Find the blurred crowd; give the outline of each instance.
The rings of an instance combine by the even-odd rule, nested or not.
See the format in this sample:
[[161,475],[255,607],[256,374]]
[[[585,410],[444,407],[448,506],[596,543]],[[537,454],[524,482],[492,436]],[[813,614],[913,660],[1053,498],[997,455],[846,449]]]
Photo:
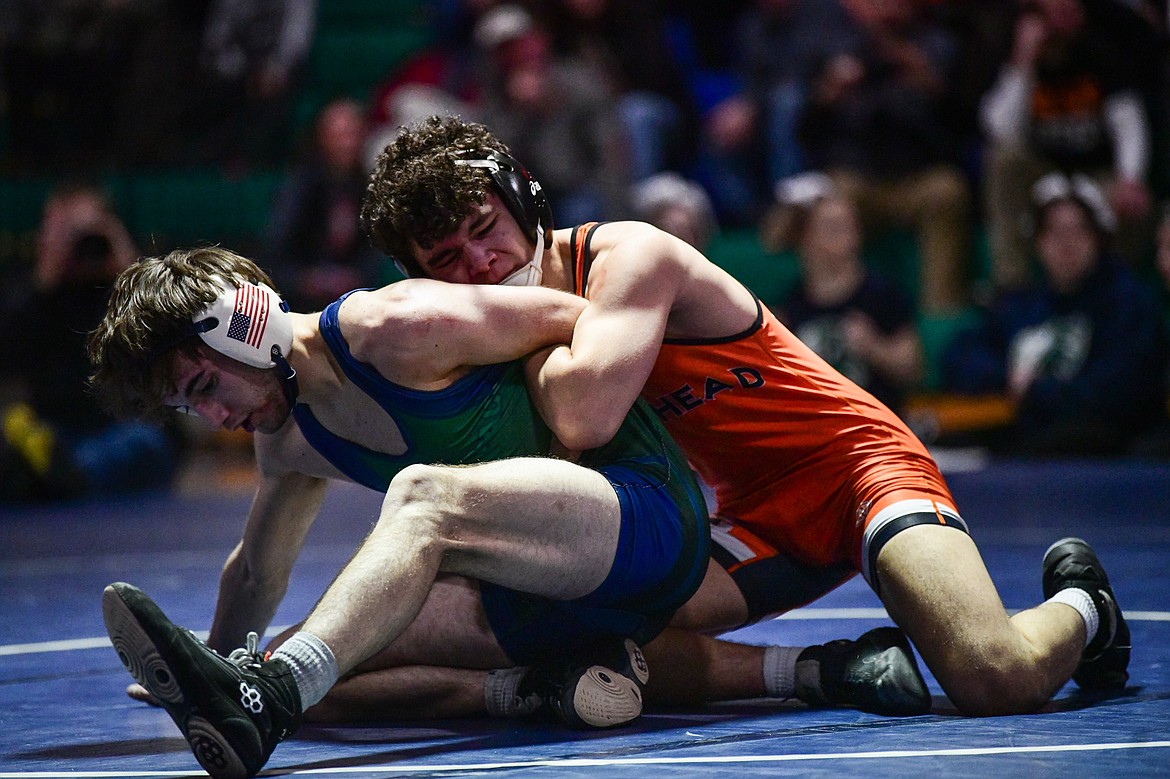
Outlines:
[[0,5],[0,58],[10,145],[8,166],[18,172],[50,172],[61,175],[119,167],[185,166],[212,163],[245,165],[280,162],[288,142],[288,121],[315,33],[317,0],[4,0]]
[[[638,218],[654,223],[702,249],[723,231],[753,232],[769,261],[791,256],[800,275],[784,299],[764,300],[824,358],[897,409],[922,386],[926,369],[919,330],[922,320],[962,316],[966,324],[940,356],[938,390],[1012,398],[1014,417],[983,442],[1011,453],[1167,455],[1167,313],[1170,309],[1170,53],[1167,0],[501,0],[416,0],[416,15],[430,42],[360,92],[320,101],[308,122],[296,116],[324,6],[313,0],[0,0],[0,77],[6,121],[2,168],[10,175],[47,175],[63,182],[94,180],[111,171],[207,167],[228,171],[284,170],[256,252],[298,310],[322,306],[347,289],[386,282],[388,264],[369,248],[357,218],[372,159],[402,126],[432,114],[456,114],[488,124],[545,185],[560,227],[590,220]],[[71,272],[53,268],[89,252],[55,216],[62,198],[92,196],[108,222],[118,220],[99,188],[74,187],[55,192],[46,204],[31,291],[44,296]],[[892,230],[913,237],[916,284],[908,290],[866,261],[866,246]],[[53,440],[78,437],[49,410],[28,402],[5,428],[8,451],[30,447],[39,425],[67,429]],[[102,232],[111,268],[136,251],[123,227]],[[87,271],[82,282],[101,289],[106,277]]]

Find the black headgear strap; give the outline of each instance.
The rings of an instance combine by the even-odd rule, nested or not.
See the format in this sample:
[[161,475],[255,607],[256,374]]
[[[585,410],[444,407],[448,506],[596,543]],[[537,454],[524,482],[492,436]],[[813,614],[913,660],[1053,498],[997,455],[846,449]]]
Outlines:
[[299,393],[299,388],[295,369],[290,365],[278,346],[273,345],[271,355],[276,368],[280,370],[281,376],[282,389],[289,408],[292,409],[296,404]]
[[461,164],[484,169],[497,193],[530,240],[535,244],[538,237],[538,230],[542,230],[546,242],[554,227],[552,210],[544,189],[525,167],[509,154],[497,151],[491,151],[485,154],[469,154],[460,159]]

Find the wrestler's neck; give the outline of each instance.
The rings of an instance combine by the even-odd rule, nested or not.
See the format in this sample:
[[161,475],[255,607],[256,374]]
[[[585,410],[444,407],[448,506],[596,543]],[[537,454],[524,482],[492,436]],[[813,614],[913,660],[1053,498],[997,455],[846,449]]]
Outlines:
[[570,229],[554,230],[552,243],[545,250],[542,265],[543,275],[541,281],[542,286],[574,293],[575,270],[571,243],[574,230]]
[[294,338],[288,361],[296,372],[300,402],[323,401],[336,391],[344,380],[344,372],[326,343],[319,329],[317,315],[294,315]]

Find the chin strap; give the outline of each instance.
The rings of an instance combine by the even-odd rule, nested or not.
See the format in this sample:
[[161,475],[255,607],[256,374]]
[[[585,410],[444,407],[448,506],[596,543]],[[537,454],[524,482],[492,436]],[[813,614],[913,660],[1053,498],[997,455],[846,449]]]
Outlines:
[[278,346],[273,345],[271,355],[276,368],[281,372],[282,389],[290,410],[296,405],[299,393],[299,389],[295,371],[281,352]]
[[535,251],[531,261],[497,283],[503,286],[540,286],[542,278],[542,263],[544,251],[544,231],[538,221]]

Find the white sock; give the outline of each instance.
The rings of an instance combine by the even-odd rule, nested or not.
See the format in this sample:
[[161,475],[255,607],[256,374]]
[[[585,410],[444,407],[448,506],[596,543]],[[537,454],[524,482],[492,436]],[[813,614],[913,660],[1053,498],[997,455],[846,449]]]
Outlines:
[[306,710],[324,698],[327,693],[340,677],[338,664],[331,650],[319,637],[304,631],[299,631],[280,646],[272,655],[272,659],[281,659],[289,666],[300,695],[302,710]]
[[1046,602],[1053,603],[1062,603],[1071,607],[1079,613],[1084,621],[1086,630],[1085,646],[1087,647],[1096,636],[1099,629],[1100,619],[1097,609],[1090,595],[1081,589],[1071,587],[1059,591]]
[[785,699],[790,698],[795,694],[796,664],[798,658],[804,647],[794,647],[767,646],[764,653],[763,668],[765,689],[769,697]]
[[484,684],[484,701],[487,712],[490,717],[503,718],[515,717],[527,712],[523,708],[516,694],[519,683],[527,669],[523,667],[493,670],[487,674]]

